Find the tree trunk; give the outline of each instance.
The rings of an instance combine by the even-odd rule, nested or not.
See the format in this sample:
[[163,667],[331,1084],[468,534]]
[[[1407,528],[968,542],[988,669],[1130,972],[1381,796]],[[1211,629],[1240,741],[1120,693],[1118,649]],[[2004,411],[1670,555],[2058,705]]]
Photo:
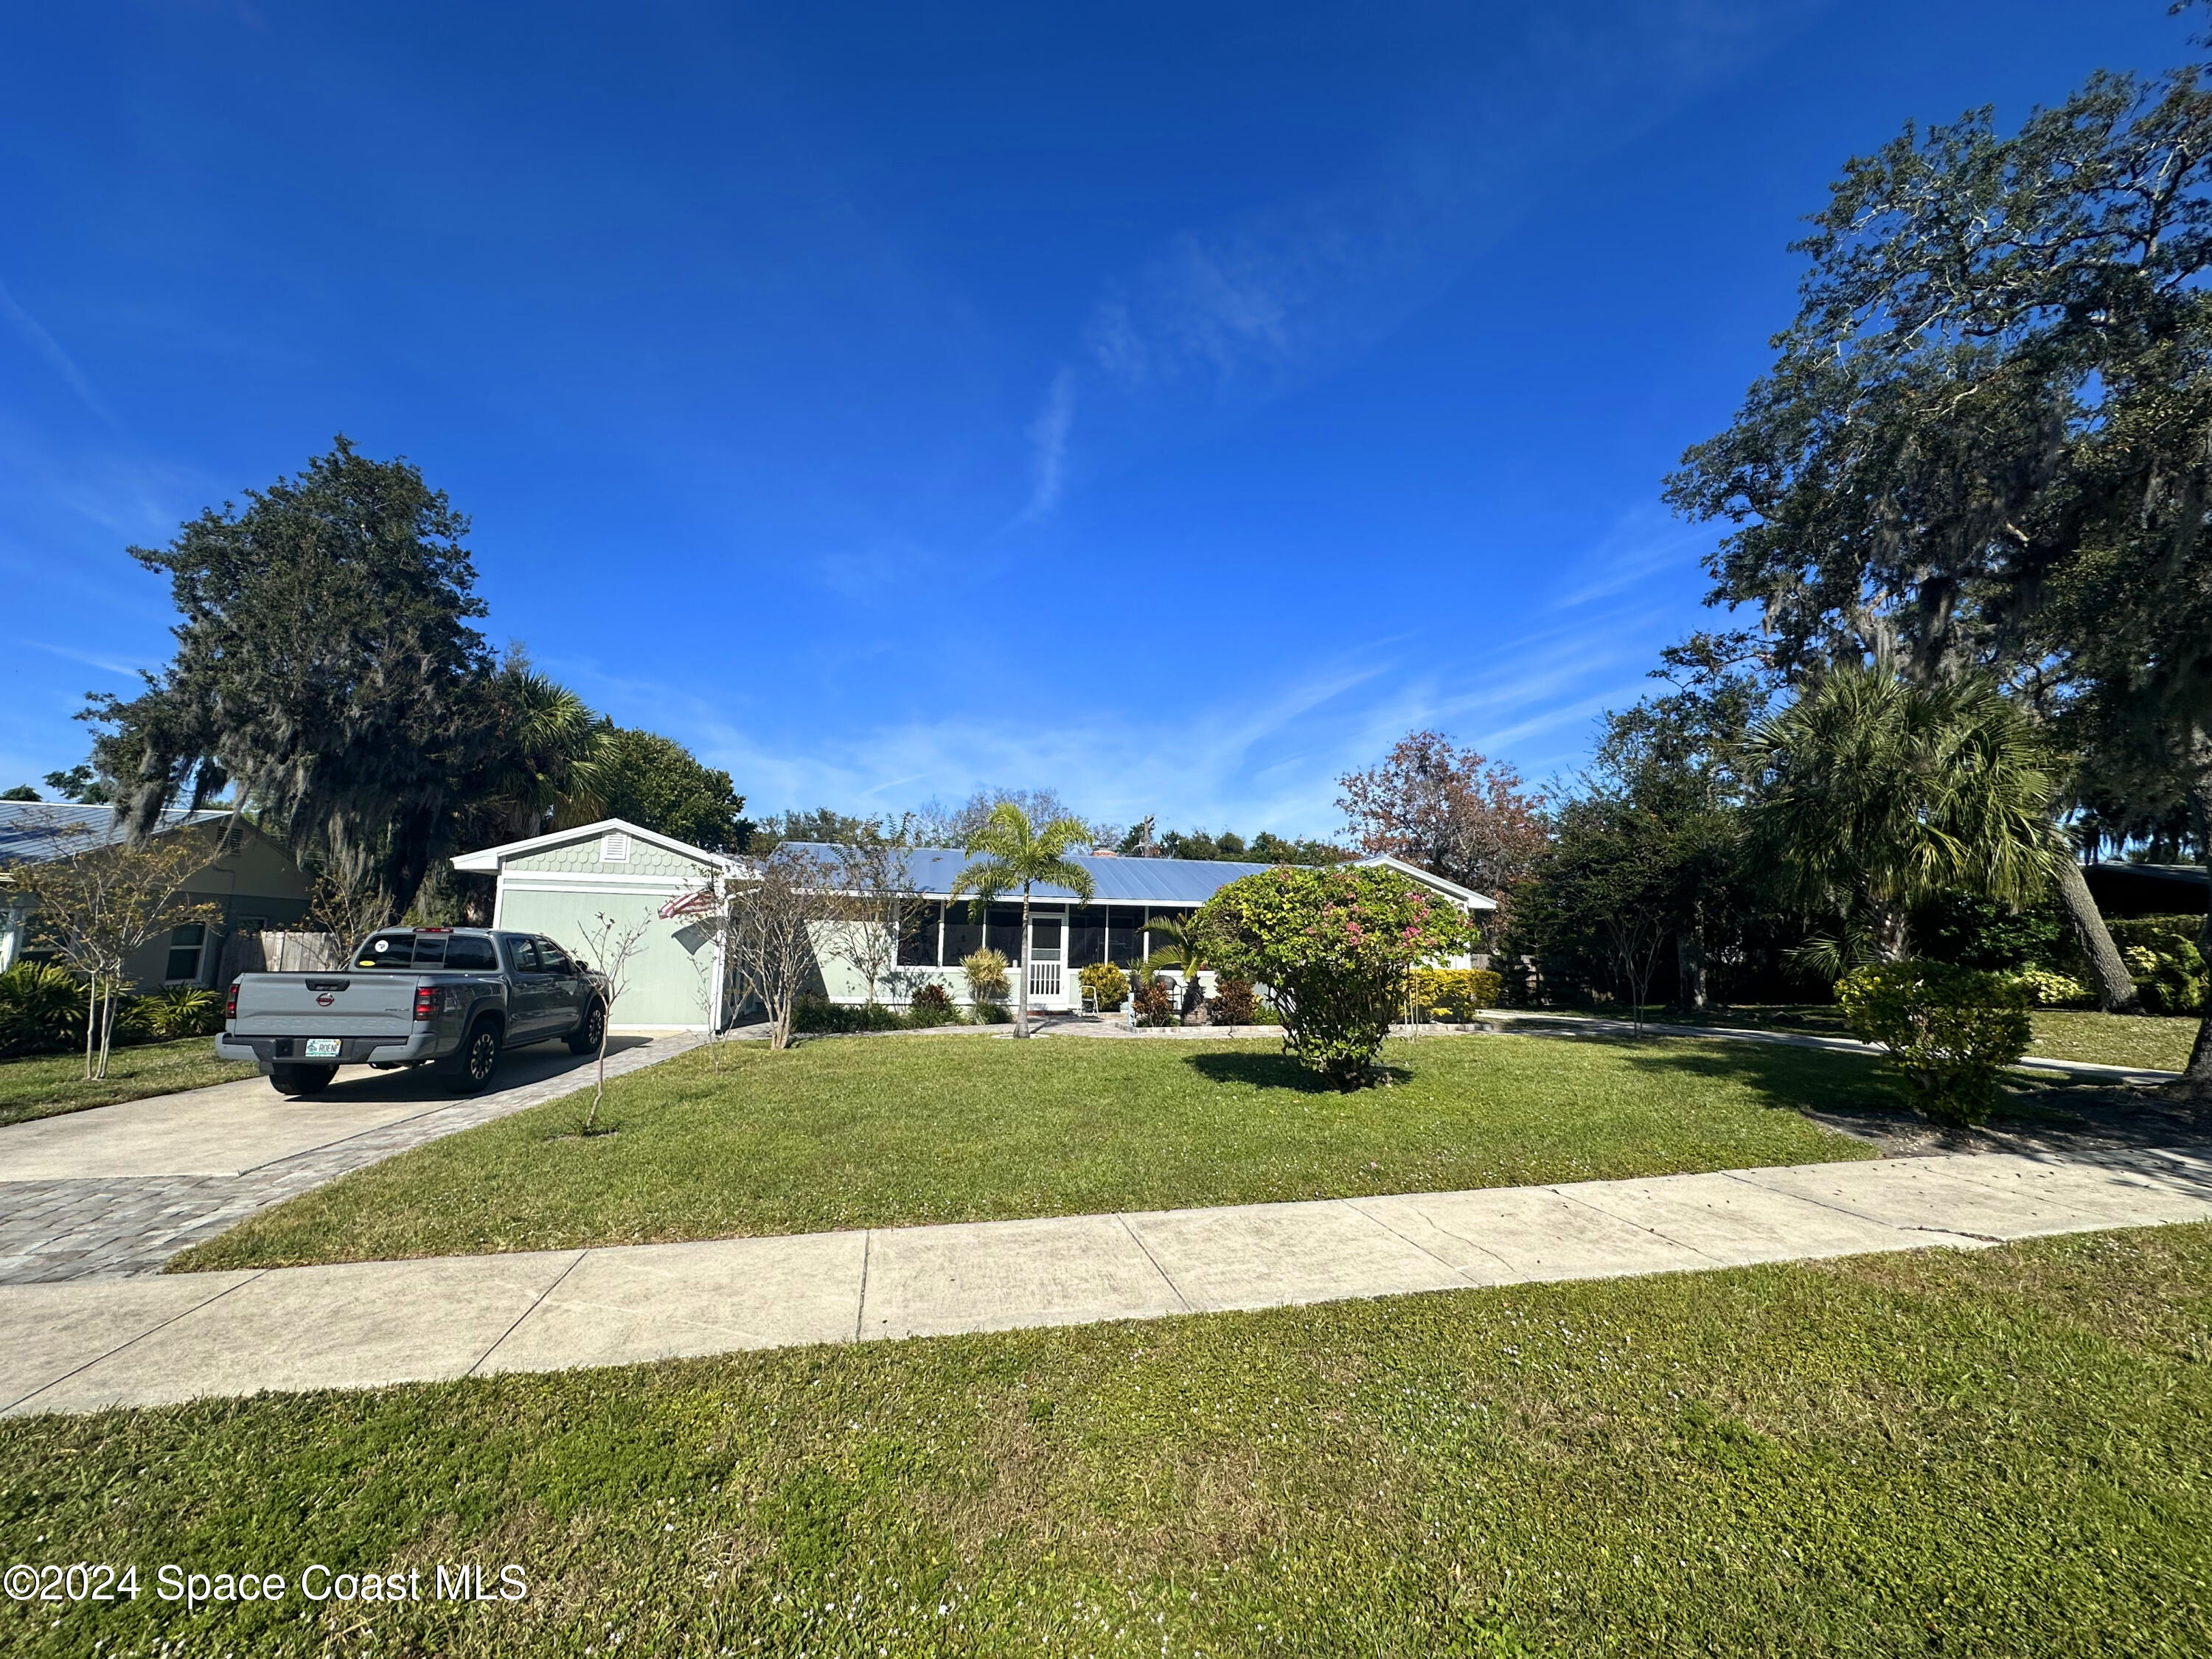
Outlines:
[[2089,968],[2099,1007],[2108,1013],[2140,1014],[2140,996],[2090,891],[2079,864],[2070,856],[2061,860],[2056,880],[2057,893]]
[[1903,906],[1893,901],[1876,900],[1871,905],[1871,919],[1875,945],[1878,959],[1887,962],[1904,961],[1911,954],[1908,914]]
[[1681,1005],[1686,1012],[1701,1012],[1708,1006],[1706,983],[1706,958],[1701,934],[1693,928],[1682,930],[1676,937],[1679,995]]
[[89,981],[88,988],[87,1026],[84,1080],[90,1081],[94,1079],[94,1059],[97,1039],[97,1024],[99,1005],[99,981],[96,970]]
[[1029,969],[1030,901],[1029,888],[1025,883],[1021,917],[1021,930],[1018,945],[1018,984],[1017,988],[1018,1008],[1016,1035],[1018,1039],[1030,1036],[1029,1020]]

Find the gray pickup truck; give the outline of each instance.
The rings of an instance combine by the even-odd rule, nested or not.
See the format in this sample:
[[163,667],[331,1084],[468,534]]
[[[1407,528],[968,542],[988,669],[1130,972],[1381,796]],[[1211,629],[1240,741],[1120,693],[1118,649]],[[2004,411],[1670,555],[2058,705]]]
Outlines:
[[225,1030],[215,1041],[218,1059],[253,1061],[286,1096],[313,1095],[329,1083],[341,1064],[367,1064],[380,1070],[430,1064],[458,1093],[476,1093],[489,1084],[503,1049],[559,1038],[578,1054],[592,1052],[603,1039],[606,1012],[602,980],[549,938],[502,931],[436,927],[383,929],[363,939],[343,969],[318,972],[243,974],[229,987]]

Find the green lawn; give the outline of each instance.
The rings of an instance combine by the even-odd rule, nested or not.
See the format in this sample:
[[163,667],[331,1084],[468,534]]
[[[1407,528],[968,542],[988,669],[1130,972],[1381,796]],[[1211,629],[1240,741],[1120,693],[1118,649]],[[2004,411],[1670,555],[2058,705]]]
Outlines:
[[84,1060],[82,1054],[35,1056],[0,1061],[0,1125],[220,1083],[254,1074],[254,1066],[218,1061],[214,1056],[212,1038],[197,1037],[173,1042],[118,1048],[110,1052],[107,1079],[94,1084],[83,1081]]
[[[64,1609],[0,1603],[0,1640],[11,1653],[405,1656],[1287,1656],[1703,1655],[2191,1656],[2212,1646],[2212,1230],[2191,1226],[1831,1262],[749,1356],[635,1368],[0,1422],[0,1559],[285,1571],[294,1586],[283,1602],[186,1613],[155,1599]],[[530,1593],[518,1603],[306,1604],[295,1584],[307,1563],[387,1574],[462,1562],[522,1567]]]
[[[2032,1014],[2034,1033],[2029,1052],[2033,1056],[2177,1071],[2185,1067],[2200,1022],[2195,1018],[2117,1017],[2091,1010],[2039,1009]],[[1833,1005],[1738,1006],[1691,1018],[1667,1009],[1646,1010],[1646,1020],[1656,1024],[1792,1031],[1847,1037],[1851,1036]],[[1628,1018],[1625,1008],[1613,1018]]]
[[1708,1042],[1443,1037],[1392,1042],[1383,1058],[1403,1076],[1397,1085],[1346,1095],[1314,1088],[1272,1041],[1239,1043],[954,1036],[823,1039],[778,1054],[756,1044],[727,1045],[720,1073],[697,1052],[611,1084],[604,1118],[619,1134],[578,1139],[579,1101],[557,1102],[419,1148],[279,1206],[177,1259],[178,1270],[635,1243],[1577,1180],[1872,1156],[1870,1148],[1808,1121],[1795,1109],[1893,1099],[1871,1061],[1829,1054]]

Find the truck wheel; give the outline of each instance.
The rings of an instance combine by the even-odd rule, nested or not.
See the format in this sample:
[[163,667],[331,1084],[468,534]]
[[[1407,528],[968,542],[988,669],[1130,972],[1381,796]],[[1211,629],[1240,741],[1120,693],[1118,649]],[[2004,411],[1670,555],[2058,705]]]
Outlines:
[[276,1091],[289,1097],[307,1097],[319,1093],[333,1079],[337,1068],[334,1066],[280,1064],[272,1066],[271,1082]]
[[603,1041],[606,1022],[606,1011],[604,1004],[595,999],[592,1003],[583,1023],[577,1031],[566,1039],[570,1053],[579,1055],[587,1055],[596,1052]]
[[479,1092],[489,1085],[496,1069],[501,1048],[501,1036],[496,1025],[486,1020],[471,1028],[459,1051],[440,1066],[453,1092],[465,1095]]

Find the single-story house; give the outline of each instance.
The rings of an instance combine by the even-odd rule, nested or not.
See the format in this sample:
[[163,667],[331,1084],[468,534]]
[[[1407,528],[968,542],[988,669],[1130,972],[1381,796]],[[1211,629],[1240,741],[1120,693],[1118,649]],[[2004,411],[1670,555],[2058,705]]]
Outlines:
[[456,856],[451,862],[457,871],[495,877],[492,927],[545,934],[595,968],[601,966],[586,934],[602,914],[625,926],[641,920],[647,929],[627,969],[625,990],[611,1012],[611,1030],[704,1030],[713,1011],[726,1010],[729,988],[715,932],[681,915],[663,917],[661,911],[693,895],[712,891],[744,871],[744,862],[617,819],[608,819]]
[[[1030,1002],[1046,1011],[1080,1009],[1079,969],[1103,962],[1125,968],[1139,966],[1164,944],[1145,929],[1152,918],[1188,916],[1236,878],[1275,867],[1268,864],[1092,854],[1071,859],[1091,874],[1095,892],[1087,902],[1066,888],[1038,887],[1031,892],[1030,930]],[[906,854],[906,877],[916,912],[901,932],[895,966],[877,994],[880,1000],[905,1001],[923,983],[936,982],[959,1001],[969,1000],[962,960],[981,948],[997,949],[1012,963],[1020,960],[1022,910],[1018,895],[994,902],[976,920],[971,896],[951,897],[951,887],[969,858],[959,849],[921,848]],[[1396,859],[1370,856],[1359,864],[1394,869],[1468,913],[1495,910],[1495,901]],[[818,952],[824,993],[832,1002],[860,1004],[868,997],[864,976],[827,951]],[[836,848],[815,844],[805,848],[826,860],[834,860]],[[1437,965],[1465,968],[1475,963],[1463,954]]]
[[[212,922],[192,921],[167,930],[142,949],[127,965],[127,975],[140,991],[180,986],[216,988],[227,945],[240,936],[286,927],[306,914],[311,885],[291,858],[274,839],[225,811],[163,811],[154,835],[191,836],[206,842],[210,861],[189,878],[181,896],[185,903],[216,905],[221,913]],[[3,880],[8,866],[43,862],[120,845],[127,835],[112,806],[0,801],[0,972],[26,954],[39,955],[27,925],[33,908],[26,896],[10,894]]]
[[[747,860],[703,849],[615,818],[464,854],[452,860],[456,870],[495,877],[492,926],[545,934],[588,962],[594,954],[584,934],[599,914],[647,922],[611,1025],[612,1030],[702,1030],[713,1011],[727,1018],[734,990],[714,930],[692,918],[746,875]],[[1037,888],[1031,896],[1030,1005],[1048,1011],[1080,1008],[1079,969],[1096,963],[1141,965],[1157,947],[1146,921],[1191,914],[1231,879],[1273,867],[1263,864],[1088,855],[1074,859],[1091,872],[1096,892],[1087,902],[1064,888]],[[969,857],[959,849],[919,848],[904,854],[908,915],[876,999],[902,1003],[925,983],[938,982],[962,1003],[969,997],[961,961],[987,945],[1019,961],[1021,903],[1000,899],[975,920],[969,898],[951,898],[951,887]],[[868,1000],[866,979],[836,946],[836,923],[816,925],[817,993],[842,1004]],[[1494,910],[1493,900],[1392,858],[1370,858],[1360,862],[1395,869],[1470,914]],[[837,848],[799,842],[797,848],[834,866]],[[1463,955],[1441,965],[1470,967],[1474,959]]]

